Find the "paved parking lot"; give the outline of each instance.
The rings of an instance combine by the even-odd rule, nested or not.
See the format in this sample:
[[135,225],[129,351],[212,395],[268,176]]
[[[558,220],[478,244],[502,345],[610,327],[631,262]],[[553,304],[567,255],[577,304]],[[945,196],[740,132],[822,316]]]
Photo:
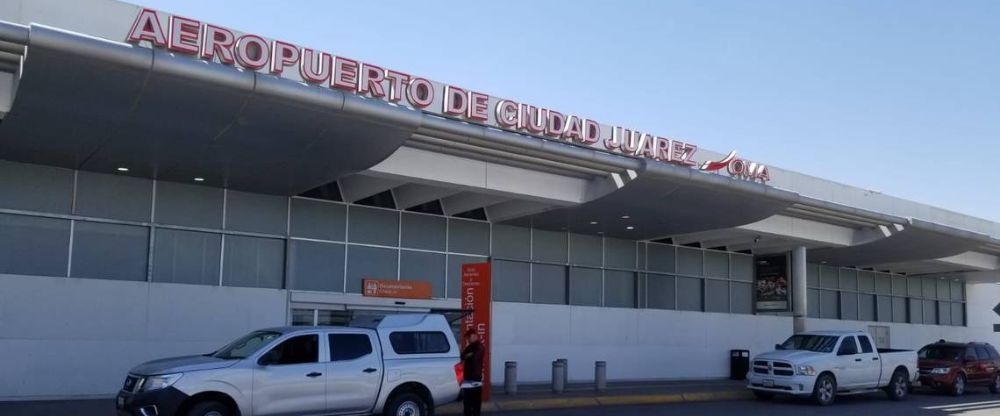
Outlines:
[[872,394],[860,396],[840,397],[833,406],[819,407],[807,401],[782,398],[770,401],[741,400],[638,406],[625,406],[500,413],[505,415],[518,416],[629,416],[637,415],[724,416],[738,415],[743,416],[842,416],[846,415],[869,416],[995,416],[1000,415],[1000,395],[993,395],[986,392],[972,391],[967,395],[959,398],[923,392],[912,395],[903,402],[893,402],[886,399],[884,394]]

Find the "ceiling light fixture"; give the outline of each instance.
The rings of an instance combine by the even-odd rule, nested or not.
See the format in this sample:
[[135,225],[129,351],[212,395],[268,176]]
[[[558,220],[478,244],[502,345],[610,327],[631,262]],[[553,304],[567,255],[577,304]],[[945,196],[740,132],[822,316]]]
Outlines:
[[205,179],[201,177],[196,177],[192,179],[195,181],[198,182],[203,182]]
[[630,216],[628,215],[623,215],[619,218],[624,219],[630,219]]
[[590,225],[596,225],[599,223],[596,221],[590,221]]
[[122,172],[127,172],[130,170],[126,167],[119,167],[118,166],[117,171]]
[[632,230],[635,228],[632,226],[627,226],[626,229],[628,230]]

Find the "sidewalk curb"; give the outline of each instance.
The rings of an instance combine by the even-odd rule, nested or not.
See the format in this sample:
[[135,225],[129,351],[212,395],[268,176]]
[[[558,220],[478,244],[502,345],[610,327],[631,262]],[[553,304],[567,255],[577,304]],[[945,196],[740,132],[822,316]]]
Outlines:
[[[576,408],[625,405],[662,404],[671,403],[736,400],[753,398],[749,391],[721,391],[719,392],[697,392],[666,394],[605,396],[533,399],[517,399],[487,402],[483,404],[482,411],[487,412],[536,410],[566,408]],[[454,403],[438,407],[434,413],[440,415],[461,415],[463,410],[461,403]]]

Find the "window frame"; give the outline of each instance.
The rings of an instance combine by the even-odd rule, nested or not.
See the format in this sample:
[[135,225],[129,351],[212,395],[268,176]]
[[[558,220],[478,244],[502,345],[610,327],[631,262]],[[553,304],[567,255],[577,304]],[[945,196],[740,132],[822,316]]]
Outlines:
[[[329,357],[324,357],[323,352],[323,340],[319,332],[307,332],[305,333],[298,333],[290,334],[284,338],[277,341],[269,348],[265,351],[260,353],[255,361],[256,365],[269,367],[272,366],[288,366],[295,365],[318,364],[323,362]],[[282,364],[272,363],[262,364],[261,361],[273,351],[293,339],[311,336],[316,338],[316,362],[306,362]]]
[[[335,363],[336,362],[346,362],[353,361],[365,358],[375,353],[375,343],[370,334],[359,332],[328,332],[326,337],[328,356],[327,362]],[[337,359],[334,353],[334,349],[337,343],[334,341],[334,337],[364,337],[368,342],[368,352],[362,355],[356,357],[343,359]]]

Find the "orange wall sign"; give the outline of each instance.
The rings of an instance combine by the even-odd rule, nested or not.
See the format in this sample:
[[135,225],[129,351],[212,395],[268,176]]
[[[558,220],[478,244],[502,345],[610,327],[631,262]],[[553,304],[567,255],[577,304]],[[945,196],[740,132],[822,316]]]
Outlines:
[[[491,334],[490,330],[491,320],[491,272],[490,263],[462,264],[461,309],[472,312],[464,317],[462,325],[462,334],[472,329],[479,333],[484,349],[483,366],[483,385],[482,396],[484,401],[489,400],[490,360],[490,354]],[[463,349],[468,345],[464,336],[462,342]]]
[[430,282],[420,281],[363,279],[363,295],[369,297],[405,298],[408,299],[432,299],[432,286]]

